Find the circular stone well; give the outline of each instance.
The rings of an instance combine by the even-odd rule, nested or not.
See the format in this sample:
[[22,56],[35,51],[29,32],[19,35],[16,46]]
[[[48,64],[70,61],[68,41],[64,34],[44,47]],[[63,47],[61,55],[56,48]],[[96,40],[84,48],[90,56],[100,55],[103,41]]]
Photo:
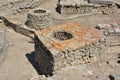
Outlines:
[[41,9],[35,9],[29,12],[27,16],[27,20],[26,24],[29,28],[37,30],[42,29],[46,27],[49,27],[51,24],[51,20],[49,18],[51,12],[48,10],[40,8]]
[[72,39],[70,38],[74,38],[73,37],[72,33],[71,33],[67,31],[56,31],[55,33],[54,31],[53,37],[58,40],[62,41]]

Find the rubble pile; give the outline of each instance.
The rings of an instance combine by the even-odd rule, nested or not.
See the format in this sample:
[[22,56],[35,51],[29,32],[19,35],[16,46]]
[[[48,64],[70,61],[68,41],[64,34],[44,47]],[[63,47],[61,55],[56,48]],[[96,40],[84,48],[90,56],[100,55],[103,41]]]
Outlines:
[[113,23],[109,24],[97,24],[96,27],[97,29],[101,30],[103,35],[105,36],[106,42],[106,46],[115,46],[120,45],[120,41],[119,43],[120,39],[120,24],[118,23]]

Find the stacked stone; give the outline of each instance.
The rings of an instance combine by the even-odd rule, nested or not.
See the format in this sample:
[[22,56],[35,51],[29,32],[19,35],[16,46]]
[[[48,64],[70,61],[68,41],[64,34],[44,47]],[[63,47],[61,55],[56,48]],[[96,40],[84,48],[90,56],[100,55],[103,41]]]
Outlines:
[[78,13],[82,14],[91,13],[93,8],[92,6],[86,5],[80,5],[82,6],[77,6],[77,9],[76,6],[70,6],[68,7],[70,8],[66,7],[61,8],[61,13],[63,14],[67,14],[65,13],[70,14],[74,14]]
[[50,11],[43,9],[40,9],[36,10],[30,13],[28,13],[26,25],[30,28],[37,30],[40,29],[47,27],[49,27],[51,24],[51,22],[49,18],[50,12]]
[[102,0],[103,1],[98,0],[93,1],[87,0],[83,1],[85,0],[74,0],[74,2],[71,0],[61,0],[58,4],[59,9],[60,7],[60,12],[63,14],[67,14],[65,13],[70,14],[77,14],[75,13],[85,14],[93,12],[102,12],[104,14],[109,14],[113,13],[113,0],[108,1],[110,0],[104,0],[106,1]]
[[104,49],[101,48],[101,46],[100,42],[96,42],[98,43],[94,43],[88,46],[85,46],[76,50],[68,49],[64,51],[59,51],[56,55],[52,56],[54,57],[54,69],[55,71],[67,66],[72,66],[84,63],[90,63],[96,60],[97,56],[100,56],[102,52],[100,52]]
[[72,66],[84,63],[87,63],[85,64],[93,62],[98,59],[102,52],[100,51],[103,51],[104,52],[101,46],[103,43],[104,42],[99,42],[99,41],[95,43],[89,44],[91,45],[84,46],[74,50],[73,49],[69,49],[69,48],[63,51],[51,48],[49,49],[48,50],[36,36],[35,39],[35,59],[39,67],[40,72],[41,72],[45,75],[50,75],[54,73],[52,72],[57,72],[55,71],[59,70],[64,67],[68,66]]

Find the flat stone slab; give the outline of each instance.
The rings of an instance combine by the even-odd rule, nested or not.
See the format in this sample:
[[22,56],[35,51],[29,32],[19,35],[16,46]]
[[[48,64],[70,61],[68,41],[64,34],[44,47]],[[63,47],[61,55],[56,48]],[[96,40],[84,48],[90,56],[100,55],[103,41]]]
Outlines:
[[[36,37],[37,35],[38,37],[48,49],[53,48],[51,49],[56,49],[64,51],[65,49],[69,47],[70,48],[74,50],[78,48],[82,47],[86,45],[88,45],[92,43],[96,42],[100,40],[99,35],[96,30],[92,28],[88,28],[81,25],[77,23],[73,22],[70,22],[62,25],[50,27],[44,29],[40,31],[36,31],[35,33]],[[54,33],[61,32],[61,31],[66,33],[70,33],[72,37],[71,39],[65,40],[59,40],[55,38]],[[57,35],[59,37],[63,37],[58,35]]]

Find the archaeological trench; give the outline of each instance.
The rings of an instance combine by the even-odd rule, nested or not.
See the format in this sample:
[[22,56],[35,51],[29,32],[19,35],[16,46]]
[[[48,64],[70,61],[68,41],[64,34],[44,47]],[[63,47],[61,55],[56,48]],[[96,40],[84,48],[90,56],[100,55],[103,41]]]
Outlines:
[[[71,22],[71,21],[67,23],[54,26],[53,22],[50,16],[52,13],[51,11],[41,8],[36,8],[38,9],[33,9],[28,12],[27,16],[27,20],[23,28],[23,25],[22,25],[10,20],[10,18],[6,17],[0,17],[6,24],[7,25],[11,25],[12,28],[17,32],[33,38],[34,36],[35,48],[35,63],[36,61],[38,68],[39,66],[39,70],[42,74],[47,76],[55,74],[56,71],[67,66],[72,66],[87,63],[85,64],[95,62],[101,55],[105,53],[105,42],[102,38],[101,40],[101,36],[96,29],[86,27],[80,24],[75,22]],[[109,14],[113,12],[113,5],[112,0],[109,1],[107,0],[101,2],[92,0],[80,0],[84,2],[79,2],[82,4],[72,4],[71,6],[72,1],[66,0],[61,0],[57,5],[60,13],[61,15],[66,14],[85,14],[91,12],[101,12],[105,14]],[[75,0],[76,3],[79,0]],[[71,4],[66,4],[69,3]]]

